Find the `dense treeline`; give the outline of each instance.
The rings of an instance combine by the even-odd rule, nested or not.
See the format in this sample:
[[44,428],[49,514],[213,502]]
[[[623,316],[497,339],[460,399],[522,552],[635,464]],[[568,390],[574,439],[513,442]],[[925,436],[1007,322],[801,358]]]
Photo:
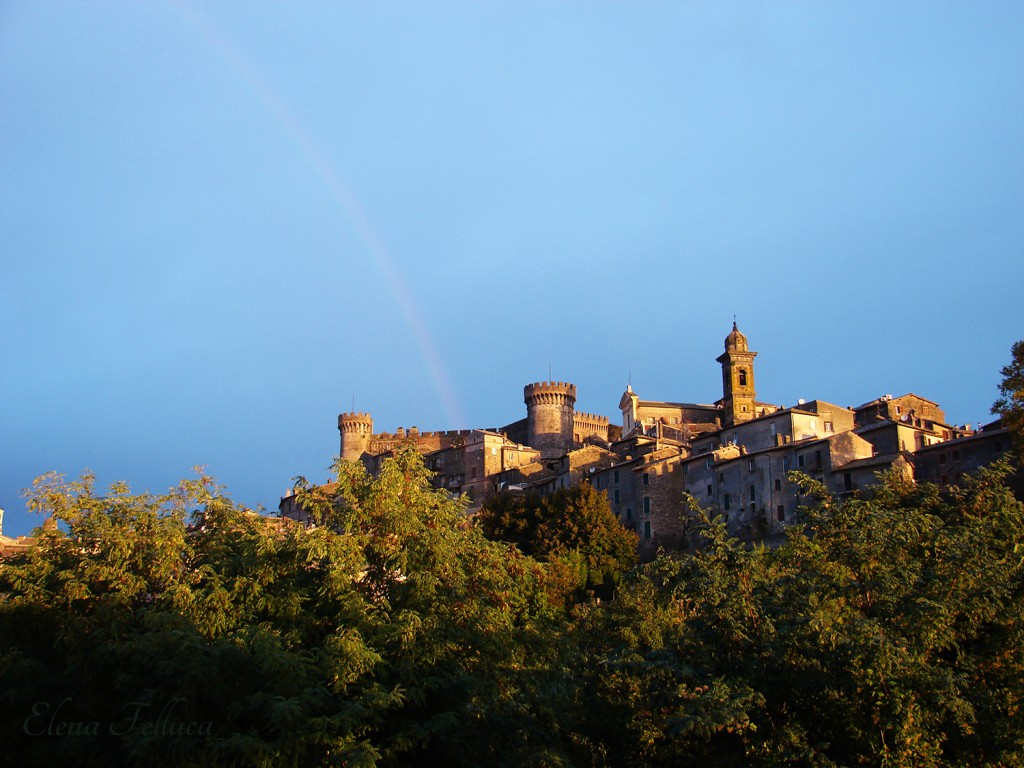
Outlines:
[[[778,549],[751,548],[729,539],[719,522],[703,519],[708,546],[689,557],[666,555],[622,575],[620,539],[604,527],[603,497],[584,487],[531,511],[533,523],[512,543],[488,540],[481,525],[467,524],[460,503],[433,489],[417,455],[402,452],[372,479],[358,465],[340,464],[336,489],[308,488],[302,498],[319,526],[275,525],[234,505],[210,479],[202,476],[163,496],[133,495],[122,485],[99,497],[88,478],[69,484],[51,475],[35,485],[29,504],[60,522],[33,551],[0,566],[0,723],[4,764],[73,765],[500,765],[1007,766],[1024,764],[1024,569],[1024,509],[1001,482],[1005,467],[994,467],[949,493],[888,477],[873,498],[836,501],[805,479],[806,517]],[[591,541],[572,524],[572,534],[558,538],[547,521],[588,521],[603,533]],[[512,519],[495,513],[488,524],[492,537]],[[614,599],[596,599],[593,592],[614,586]]]

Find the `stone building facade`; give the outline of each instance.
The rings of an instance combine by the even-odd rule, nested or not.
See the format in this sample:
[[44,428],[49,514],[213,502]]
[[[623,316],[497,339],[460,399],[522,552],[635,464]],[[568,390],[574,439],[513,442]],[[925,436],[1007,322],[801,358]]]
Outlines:
[[[639,534],[641,555],[652,556],[658,547],[687,548],[697,542],[698,519],[686,499],[721,517],[733,536],[771,541],[780,538],[805,500],[789,473],[796,470],[823,484],[837,497],[868,493],[880,472],[891,470],[932,482],[951,483],[1010,448],[1010,441],[996,428],[988,435],[950,424],[938,404],[914,394],[880,397],[850,409],[820,399],[785,407],[756,400],[754,361],[757,355],[734,321],[717,361],[722,368],[722,397],[712,404],[643,400],[628,384],[618,403],[623,425],[612,425],[606,416],[576,412],[576,385],[566,382],[537,382],[524,386],[525,418],[497,428],[420,433],[416,427],[376,433],[369,413],[341,413],[338,418],[342,458],[363,462],[372,473],[401,445],[411,445],[422,454],[438,488],[467,497],[470,514],[497,492],[550,492],[586,481],[604,493],[621,523]],[[298,515],[293,498],[284,498],[282,514]]]

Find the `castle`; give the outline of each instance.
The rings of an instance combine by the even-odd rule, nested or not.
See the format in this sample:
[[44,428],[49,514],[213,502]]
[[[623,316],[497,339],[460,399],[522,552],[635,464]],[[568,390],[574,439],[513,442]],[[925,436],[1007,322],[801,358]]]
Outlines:
[[[840,496],[863,493],[876,482],[876,472],[893,469],[906,475],[943,484],[956,482],[964,472],[978,468],[1010,449],[1010,439],[997,422],[976,432],[967,425],[949,425],[939,405],[912,393],[896,398],[886,395],[849,409],[819,399],[785,407],[756,400],[754,353],[734,322],[718,361],[722,370],[722,398],[711,404],[641,400],[628,384],[618,403],[623,425],[612,425],[607,417],[575,411],[576,386],[566,382],[537,382],[524,386],[526,418],[496,428],[421,433],[416,427],[376,433],[370,413],[341,413],[338,418],[341,458],[364,463],[372,474],[399,446],[410,445],[423,454],[436,486],[468,499],[470,514],[495,493],[551,492],[586,480],[607,494],[612,509],[623,524],[639,533],[641,555],[651,555],[658,547],[685,548],[694,545],[697,532],[684,501],[686,493],[724,520],[733,536],[766,540],[780,536],[802,502],[799,487],[788,480],[789,470],[800,470]],[[281,515],[304,519],[293,493],[281,500]]]

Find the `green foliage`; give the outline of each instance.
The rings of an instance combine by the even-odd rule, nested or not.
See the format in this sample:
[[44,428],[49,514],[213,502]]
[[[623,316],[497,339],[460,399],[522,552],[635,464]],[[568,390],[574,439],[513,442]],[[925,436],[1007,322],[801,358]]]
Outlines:
[[490,542],[464,523],[461,506],[430,488],[423,465],[414,454],[400,454],[373,480],[354,465],[338,465],[337,497],[319,507],[328,526],[277,525],[232,503],[203,475],[164,496],[133,495],[123,485],[97,497],[90,477],[69,484],[54,476],[41,479],[30,494],[30,507],[61,521],[58,530],[45,534],[38,548],[0,567],[0,636],[5,638],[0,675],[0,727],[6,748],[0,763],[20,764],[26,754],[46,765],[389,765],[438,760],[455,764],[515,762],[525,754],[558,755],[558,747],[530,712],[538,661],[551,654],[542,641],[556,612],[548,606],[540,565],[509,547]]
[[662,557],[621,587],[615,602],[589,615],[590,667],[603,670],[586,680],[590,698],[600,702],[583,728],[594,734],[609,732],[612,723],[593,714],[612,712],[623,724],[615,739],[605,741],[611,764],[675,765],[688,760],[703,765],[874,765],[878,766],[1015,765],[1024,762],[1024,737],[1016,726],[1024,693],[1024,594],[1020,558],[1012,554],[1024,535],[1024,510],[1000,482],[1007,468],[997,466],[946,497],[931,486],[917,486],[889,476],[873,499],[836,502],[826,497],[807,511],[806,526],[792,530],[787,543],[774,550],[746,546],[728,538],[720,522],[703,519],[708,546],[691,558]]
[[499,494],[486,502],[476,518],[476,524],[488,538],[513,543],[524,553],[561,566],[573,574],[576,587],[580,590],[592,590],[605,597],[610,597],[623,575],[636,564],[637,535],[622,526],[610,508],[606,495],[585,482],[567,489],[560,489],[547,496]]
[[[836,501],[808,480],[797,478],[811,504],[779,548],[752,547],[730,538],[723,523],[695,510],[706,545],[691,556],[662,555],[642,569],[632,568],[617,536],[603,529],[602,496],[586,486],[537,501],[501,500],[475,525],[468,524],[461,503],[431,488],[419,457],[403,451],[373,479],[358,465],[338,463],[336,484],[301,490],[300,500],[319,523],[310,529],[261,517],[239,507],[203,474],[164,495],[134,495],[122,484],[98,496],[88,475],[75,483],[47,475],[30,492],[29,505],[58,521],[36,549],[0,563],[0,765],[369,766],[407,765],[1008,766],[1024,764],[1024,567],[1024,509],[1002,483],[1009,467],[1000,463],[948,492],[887,476],[871,498]],[[580,602],[567,611],[563,598],[574,586],[623,573],[612,600]],[[503,530],[538,559],[510,544],[486,539]]]
[[1013,343],[1011,350],[1011,362],[1000,370],[1004,380],[999,384],[1000,396],[993,405],[992,412],[1000,415],[1004,424],[1012,433],[1019,454],[1024,457],[1024,340]]

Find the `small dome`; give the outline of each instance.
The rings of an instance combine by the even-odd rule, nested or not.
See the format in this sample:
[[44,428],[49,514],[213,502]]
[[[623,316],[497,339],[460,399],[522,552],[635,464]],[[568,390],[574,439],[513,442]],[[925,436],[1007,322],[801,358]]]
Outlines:
[[724,344],[726,351],[748,351],[748,343],[745,335],[738,331],[736,322],[734,320],[732,330],[725,340]]

